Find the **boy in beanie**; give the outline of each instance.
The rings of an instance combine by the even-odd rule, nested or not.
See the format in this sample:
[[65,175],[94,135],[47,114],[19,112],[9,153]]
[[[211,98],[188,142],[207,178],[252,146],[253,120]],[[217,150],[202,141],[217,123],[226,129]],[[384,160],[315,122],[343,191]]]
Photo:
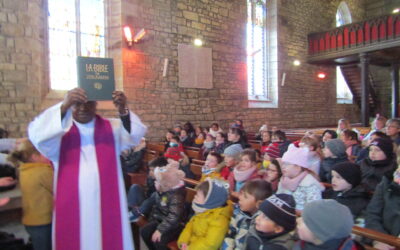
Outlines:
[[201,183],[196,188],[197,191],[192,203],[192,207],[195,212],[195,214],[186,225],[179,237],[178,242],[178,246],[183,250],[187,249],[206,250],[215,250],[219,249],[228,230],[228,227],[233,208],[231,202],[227,201],[228,197],[228,192],[226,183],[215,179],[209,179]]
[[332,167],[336,164],[342,162],[347,162],[348,160],[346,152],[346,147],[342,140],[338,139],[332,139],[325,142],[325,146],[323,149],[323,156],[324,158],[321,163],[320,174],[319,172],[320,180],[323,182],[330,182],[332,177],[331,174]]
[[366,207],[369,203],[370,197],[368,193],[363,186],[360,185],[361,181],[361,171],[359,165],[352,163],[348,162],[344,162],[335,165],[332,169],[332,188],[324,192],[323,197],[326,199],[333,199],[346,206],[350,209],[354,217],[357,218]]
[[240,155],[243,150],[243,148],[238,144],[234,144],[229,147],[226,148],[223,153],[225,166],[221,169],[220,173],[222,178],[226,180],[227,180],[230,174],[233,169],[240,161]]
[[375,188],[385,174],[389,172],[393,172],[396,167],[393,150],[393,142],[389,139],[381,138],[377,138],[370,143],[369,150],[369,156],[360,163],[362,175],[361,183],[366,187],[367,191],[374,192]]
[[250,250],[255,249],[292,249],[294,243],[292,231],[296,228],[296,215],[294,198],[290,195],[286,194],[277,194],[271,196],[263,202],[261,203],[259,211],[261,211],[255,220],[255,224],[250,227],[246,242],[246,249]]
[[271,186],[267,181],[261,180],[253,180],[245,183],[241,189],[239,195],[239,202],[235,206],[233,215],[230,221],[229,230],[225,238],[221,249],[224,250],[232,249],[239,250],[243,249],[245,242],[246,236],[249,230],[251,223],[257,215],[259,204],[267,198],[272,195],[272,191]]
[[302,217],[297,220],[297,227],[298,235],[300,239],[293,248],[294,250],[303,249],[313,249],[336,250],[338,249],[349,250],[353,248],[353,242],[351,238],[351,232],[353,225],[353,216],[348,208],[334,200],[329,199],[327,200],[320,200],[307,203],[303,211]]

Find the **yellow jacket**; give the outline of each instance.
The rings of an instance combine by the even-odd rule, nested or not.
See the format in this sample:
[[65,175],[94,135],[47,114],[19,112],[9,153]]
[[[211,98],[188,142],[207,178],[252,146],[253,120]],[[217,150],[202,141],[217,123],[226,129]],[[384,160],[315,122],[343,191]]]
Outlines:
[[206,178],[215,179],[224,179],[221,176],[220,172],[217,172],[215,171],[207,175],[203,174],[201,177],[200,181],[198,182],[202,182],[206,180]]
[[228,204],[224,207],[220,207],[208,210],[202,213],[195,214],[186,225],[180,236],[178,240],[178,246],[184,243],[188,245],[188,249],[193,250],[215,250],[219,249],[229,228],[229,223],[232,215],[233,209],[232,202],[228,200]]
[[22,207],[23,211],[22,224],[30,226],[43,225],[50,224],[52,220],[53,198],[53,169],[49,164],[41,163],[25,163],[19,166],[20,174],[20,183],[22,195]]

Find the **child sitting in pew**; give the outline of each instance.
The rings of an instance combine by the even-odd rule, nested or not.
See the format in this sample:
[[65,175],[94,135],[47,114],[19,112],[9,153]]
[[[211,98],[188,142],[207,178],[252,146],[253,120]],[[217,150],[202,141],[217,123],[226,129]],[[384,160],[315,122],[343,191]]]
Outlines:
[[232,195],[237,197],[239,191],[246,181],[256,179],[261,179],[262,176],[258,175],[257,159],[255,150],[250,149],[245,149],[241,154],[241,160],[239,164],[235,166],[233,170],[230,174],[228,178],[229,185],[230,191]]
[[314,172],[310,170],[309,159],[309,150],[305,148],[297,148],[292,144],[282,158],[282,169],[283,175],[279,183],[277,193],[284,193],[293,195],[296,202],[296,209],[300,211],[303,210],[305,204],[315,200],[320,200],[322,197],[322,192],[324,188],[320,183]]
[[221,172],[221,176],[224,180],[228,180],[228,178],[236,165],[240,162],[240,155],[243,150],[243,148],[238,144],[236,145],[232,145],[232,146],[225,149],[223,153],[224,157],[224,162],[225,166],[221,169],[220,174]]
[[335,165],[332,169],[332,188],[327,190],[323,194],[324,199],[333,199],[344,205],[348,207],[353,215],[354,219],[360,216],[368,204],[370,200],[370,195],[361,184],[361,171],[359,165],[353,163],[347,162],[343,162]]
[[393,149],[393,145],[392,140],[379,138],[372,141],[369,147],[369,156],[360,163],[362,175],[362,183],[367,189],[367,191],[373,192],[382,179],[384,175],[388,173],[392,173],[397,166],[396,165]]
[[321,181],[324,182],[330,182],[332,177],[331,174],[331,170],[334,165],[341,162],[346,162],[348,161],[346,151],[345,152],[346,149],[345,145],[342,140],[338,139],[332,139],[325,142],[325,145],[322,151],[323,151],[323,157],[324,157],[321,163],[319,175]]
[[165,157],[158,157],[149,162],[148,167],[148,175],[146,179],[146,193],[140,185],[136,184],[132,184],[129,190],[127,199],[129,208],[129,218],[131,222],[136,222],[140,216],[148,216],[151,211],[153,204],[154,206],[156,192],[155,183],[154,169],[157,167],[164,167],[169,163]]
[[274,159],[273,158],[267,168],[259,171],[259,174],[263,176],[263,180],[268,181],[266,182],[270,183],[273,193],[274,193],[277,191],[279,182],[281,177],[282,177],[282,172],[280,164],[278,160]]
[[205,164],[202,168],[202,175],[200,181],[201,182],[205,181],[206,178],[221,178],[221,176],[220,171],[223,166],[223,160],[222,156],[217,153],[213,152],[209,153],[206,159]]
[[[380,232],[398,237],[400,237],[400,166],[392,173],[389,172],[384,175],[382,180],[376,188],[373,196],[366,210],[366,228],[372,229]],[[374,248],[385,250],[394,250],[395,247],[379,242],[374,241],[373,244]],[[399,156],[397,160],[399,165],[399,160]]]
[[250,228],[247,236],[245,250],[262,249],[291,250],[295,242],[293,232],[296,227],[296,219],[295,202],[292,196],[287,194],[277,194],[271,196],[261,203],[258,216],[256,217],[255,222]]
[[269,183],[263,180],[253,180],[247,182],[241,189],[239,195],[239,202],[234,205],[234,212],[232,217],[230,221],[229,230],[225,238],[221,249],[225,250],[232,249],[243,249],[246,237],[252,221],[253,221],[256,216],[260,203],[270,196],[271,196],[272,192],[271,187]]
[[167,158],[173,159],[174,161],[178,161],[183,158],[181,153],[184,153],[183,145],[181,144],[179,136],[175,135],[172,135],[170,139],[169,146],[164,155]]
[[228,191],[225,182],[213,179],[209,179],[201,183],[196,188],[196,194],[192,203],[192,207],[195,212],[195,214],[186,225],[179,237],[178,242],[178,246],[183,250],[189,249],[204,250],[215,250],[219,249],[228,230],[229,223],[233,209],[232,204],[228,199]]
[[183,171],[179,170],[177,166],[168,164],[166,167],[161,168],[157,167],[154,172],[155,180],[155,184],[157,191],[154,196],[154,204],[151,211],[148,223],[140,229],[140,233],[144,242],[149,249],[167,249],[167,245],[169,242],[177,240],[180,233],[183,228],[186,217],[185,210],[185,205],[186,191],[183,180],[185,176]]
[[319,200],[311,202],[305,205],[302,215],[297,221],[297,230],[300,241],[296,242],[296,243],[292,250],[324,249],[325,250],[350,250],[354,248],[354,243],[351,237],[351,233],[353,225],[353,217],[348,207],[341,204],[334,200],[329,199],[327,200]]

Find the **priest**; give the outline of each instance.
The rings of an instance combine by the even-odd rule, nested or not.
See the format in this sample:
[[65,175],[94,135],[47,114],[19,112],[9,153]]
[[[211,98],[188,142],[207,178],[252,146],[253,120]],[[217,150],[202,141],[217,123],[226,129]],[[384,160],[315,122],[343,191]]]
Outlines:
[[122,91],[114,91],[112,95],[113,102],[119,113],[120,119],[106,119],[96,114],[96,101],[88,101],[85,91],[79,87],[68,92],[63,102],[49,108],[37,117],[29,124],[28,131],[29,138],[37,149],[45,156],[52,161],[55,169],[55,208],[53,218],[53,250],[85,250],[100,249],[105,250],[134,249],[128,216],[126,197],[119,157],[121,151],[131,147],[137,145],[145,134],[147,129],[136,115],[128,109],[126,97]]

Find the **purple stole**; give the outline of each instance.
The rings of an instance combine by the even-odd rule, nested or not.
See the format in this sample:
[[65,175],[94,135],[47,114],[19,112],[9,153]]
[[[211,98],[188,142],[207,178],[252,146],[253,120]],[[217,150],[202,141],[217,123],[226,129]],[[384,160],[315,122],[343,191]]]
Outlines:
[[[55,244],[56,250],[80,250],[80,233],[79,174],[81,143],[80,134],[77,127],[74,123],[70,130],[63,136],[61,144],[55,205]],[[110,122],[96,115],[94,135],[95,148],[99,172],[100,186],[101,222],[102,244],[103,250],[116,250],[123,249],[122,228],[117,167],[114,136]]]

